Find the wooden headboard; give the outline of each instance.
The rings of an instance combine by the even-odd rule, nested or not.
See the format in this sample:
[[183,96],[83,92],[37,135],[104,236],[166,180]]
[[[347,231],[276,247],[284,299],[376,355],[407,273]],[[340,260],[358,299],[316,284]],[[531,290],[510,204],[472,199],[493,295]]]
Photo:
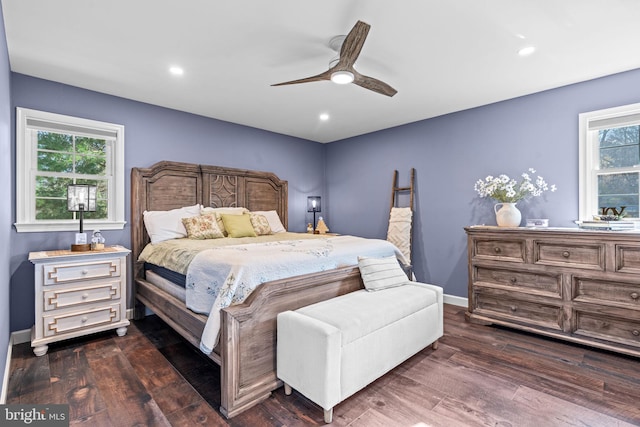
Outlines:
[[131,168],[131,230],[132,258],[134,262],[134,277],[141,277],[137,260],[140,253],[149,241],[143,221],[143,211],[168,210],[198,204],[214,207],[244,207],[252,211],[269,210],[277,211],[284,227],[288,228],[288,183],[272,173],[223,167],[165,161],[161,161],[148,168]]

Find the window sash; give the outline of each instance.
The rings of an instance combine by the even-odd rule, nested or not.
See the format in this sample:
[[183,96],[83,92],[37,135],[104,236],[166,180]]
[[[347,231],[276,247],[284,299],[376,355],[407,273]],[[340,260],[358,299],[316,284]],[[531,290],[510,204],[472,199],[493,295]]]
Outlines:
[[[114,229],[122,229],[126,223],[124,213],[124,126],[22,108],[17,108],[16,121],[16,219],[15,226],[18,232],[63,231],[77,231],[77,221],[68,219],[52,220],[36,220],[36,180],[38,176],[46,176],[107,181],[107,218],[103,220],[86,219],[85,223],[88,228],[105,230]],[[105,150],[106,162],[104,175],[43,171],[38,171],[38,131],[46,131],[81,137],[95,138],[107,141]]]

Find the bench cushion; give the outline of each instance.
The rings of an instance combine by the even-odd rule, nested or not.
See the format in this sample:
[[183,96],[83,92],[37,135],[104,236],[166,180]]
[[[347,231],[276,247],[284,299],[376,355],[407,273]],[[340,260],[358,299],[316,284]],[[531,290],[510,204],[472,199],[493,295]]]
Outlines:
[[411,315],[424,308],[437,303],[437,295],[435,291],[417,282],[408,282],[404,285],[386,289],[382,292],[370,292],[362,290],[351,293],[304,307],[297,310],[300,314],[308,316],[333,326],[342,332],[342,345],[344,346],[362,337]]

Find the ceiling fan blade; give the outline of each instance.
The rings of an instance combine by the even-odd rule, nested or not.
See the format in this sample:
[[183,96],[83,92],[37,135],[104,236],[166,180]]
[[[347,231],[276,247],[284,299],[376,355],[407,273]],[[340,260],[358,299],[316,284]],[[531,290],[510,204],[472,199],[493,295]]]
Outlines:
[[326,80],[330,80],[331,76],[331,69],[317,75],[305,78],[284,82],[273,84],[270,86],[278,86],[295,84],[313,82]]
[[370,29],[370,25],[362,21],[357,21],[357,22],[345,38],[342,44],[339,63],[341,68],[343,67],[352,68],[356,61],[361,51],[367,36]]
[[386,83],[374,78],[355,73],[355,77],[353,83],[359,86],[390,97],[393,97],[398,91]]

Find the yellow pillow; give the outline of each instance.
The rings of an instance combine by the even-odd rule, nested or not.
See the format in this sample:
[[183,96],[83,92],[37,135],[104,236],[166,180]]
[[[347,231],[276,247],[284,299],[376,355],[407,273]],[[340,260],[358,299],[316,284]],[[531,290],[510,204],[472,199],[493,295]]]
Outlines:
[[221,217],[224,224],[224,227],[227,232],[229,237],[235,238],[244,237],[255,237],[257,236],[251,222],[250,215],[246,215],[220,214]]

